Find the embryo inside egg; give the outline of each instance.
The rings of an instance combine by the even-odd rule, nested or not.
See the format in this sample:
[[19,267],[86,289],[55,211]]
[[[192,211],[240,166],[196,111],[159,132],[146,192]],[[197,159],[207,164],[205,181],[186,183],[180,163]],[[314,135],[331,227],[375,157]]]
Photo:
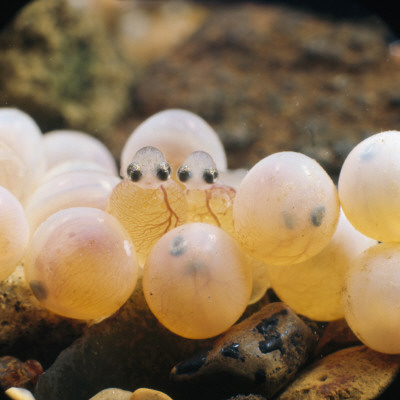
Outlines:
[[143,288],[145,296],[151,310],[161,323],[176,334],[189,338],[207,338],[220,334],[231,326],[242,314],[250,299],[252,281],[250,268],[243,252],[235,241],[223,230],[215,226],[203,223],[189,223],[176,228],[164,235],[153,247],[147,259],[143,274]]
[[115,218],[101,210],[87,207],[78,207],[61,210],[49,217],[35,232],[28,247],[24,261],[26,279],[37,299],[47,308],[56,313],[69,318],[86,319],[94,319],[108,316],[118,310],[131,294],[136,284],[138,273],[138,268],[135,250],[127,233]]

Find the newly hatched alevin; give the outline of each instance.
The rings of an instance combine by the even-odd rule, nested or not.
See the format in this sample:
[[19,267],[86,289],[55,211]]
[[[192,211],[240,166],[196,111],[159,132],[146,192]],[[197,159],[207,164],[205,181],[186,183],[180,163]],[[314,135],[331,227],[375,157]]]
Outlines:
[[171,168],[161,152],[156,147],[148,146],[138,151],[126,170],[130,179],[125,179],[115,187],[110,196],[106,210],[120,221],[129,234],[137,250],[140,264],[143,265],[150,250],[156,241],[164,234],[177,226],[186,222],[187,204],[182,188],[171,178]]
[[191,222],[203,222],[218,226],[232,234],[234,233],[232,214],[233,202],[236,192],[232,187],[223,184],[218,181],[218,170],[214,161],[210,155],[203,151],[195,151],[188,156],[185,161],[177,170],[177,176],[179,180],[186,188],[184,193],[188,203],[188,210],[187,219]]

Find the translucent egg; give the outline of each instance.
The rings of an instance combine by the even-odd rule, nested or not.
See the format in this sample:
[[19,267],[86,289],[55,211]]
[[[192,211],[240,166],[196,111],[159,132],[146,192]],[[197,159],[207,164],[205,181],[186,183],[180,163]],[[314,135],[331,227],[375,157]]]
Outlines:
[[247,305],[250,297],[252,277],[246,258],[239,246],[226,232],[215,226],[202,223],[190,223],[176,228],[164,235],[153,247],[146,263],[143,274],[143,288],[146,300],[151,310],[160,322],[167,328],[176,334],[187,338],[198,339],[211,337],[219,334],[226,330],[240,317]]
[[3,184],[5,178],[7,181],[9,172],[14,173],[14,182],[6,186],[22,203],[34,189],[45,170],[45,165],[43,157],[43,151],[42,134],[39,128],[33,119],[25,113],[17,109],[11,108],[0,108],[0,184]]
[[153,146],[162,151],[174,171],[183,163],[188,155],[194,151],[201,150],[205,151],[211,155],[215,162],[219,170],[226,170],[227,164],[225,151],[219,137],[206,121],[192,112],[178,109],[165,110],[153,115],[136,128],[126,142],[121,155],[121,176],[127,177],[126,170],[136,152],[143,147],[148,146]]
[[250,170],[241,183],[235,197],[233,208],[233,214],[236,236],[246,251],[255,258],[268,264],[281,265],[299,263],[315,255],[327,245],[335,230],[339,215],[339,202],[336,189],[331,179],[319,164],[312,159],[302,154],[294,152],[283,152],[273,154],[260,161]]
[[218,226],[230,233],[234,233],[232,213],[233,202],[236,192],[232,187],[218,183],[218,172],[216,165],[211,157],[208,153],[201,151],[195,151],[189,155],[185,161],[179,168],[177,172],[178,179],[186,187],[185,194],[188,204],[187,222],[203,222]]
[[130,179],[125,179],[115,187],[109,198],[106,210],[118,219],[128,232],[137,250],[140,265],[142,266],[152,246],[163,234],[181,224],[186,223],[187,203],[182,188],[174,181],[170,179],[171,169],[164,156],[159,150],[149,145],[139,150],[131,163],[127,168]]
[[246,254],[248,262],[252,272],[252,292],[250,297],[249,304],[253,304],[259,301],[265,294],[268,288],[272,287],[271,286],[268,274],[268,266],[264,263],[260,261],[255,259],[247,254]]
[[44,154],[48,169],[56,165],[69,160],[84,160],[93,162],[98,164],[112,173],[117,175],[117,169],[115,161],[112,155],[105,145],[95,138],[85,133],[76,131],[66,130],[58,130],[47,133],[43,135]]
[[26,184],[27,178],[30,174],[28,166],[23,161],[19,155],[6,143],[0,138],[0,185],[8,190],[21,201],[23,201],[25,197]]
[[134,248],[127,233],[115,218],[101,210],[83,207],[78,207],[59,211],[48,218],[35,232],[28,247],[24,261],[26,279],[33,293],[43,306],[57,314],[74,319],[96,319],[109,316],[120,308],[131,294],[135,287],[138,273],[137,261]]
[[105,174],[110,174],[110,171],[102,166],[100,164],[85,160],[69,160],[58,164],[53,167],[48,169],[43,176],[39,184],[41,184],[53,178],[61,175],[65,173],[74,172],[88,172],[92,171],[101,172]]
[[46,181],[38,187],[29,199],[26,206],[26,211],[32,233],[49,216],[62,209],[74,207],[91,207],[105,210],[110,195],[113,189],[122,180],[113,174],[96,171],[76,171],[62,174]]
[[350,224],[344,214],[341,213],[337,228],[330,242],[320,253],[305,261],[294,265],[280,266],[268,266],[267,271],[271,285],[279,298],[296,312],[314,320],[329,321],[344,318],[344,313],[341,298],[344,282],[344,276],[354,258],[369,247],[375,245],[376,241],[363,235]]
[[400,242],[400,226],[399,222],[400,216],[400,160],[398,156],[400,149],[400,131],[388,131],[373,135],[358,144],[349,154],[342,167],[339,179],[339,195],[344,212],[351,223],[362,233],[379,241]]
[[400,258],[400,245],[384,243],[371,247],[357,257],[345,277],[345,288],[343,294],[343,303],[346,320],[353,331],[364,344],[379,352],[393,354],[400,354]]
[[0,281],[6,278],[12,273],[23,256],[29,241],[29,226],[23,207],[16,197],[0,185]]
[[0,139],[6,142],[21,158],[26,165],[33,168],[35,166],[39,165],[43,154],[42,132],[34,120],[27,114],[17,109],[11,108],[0,108]]

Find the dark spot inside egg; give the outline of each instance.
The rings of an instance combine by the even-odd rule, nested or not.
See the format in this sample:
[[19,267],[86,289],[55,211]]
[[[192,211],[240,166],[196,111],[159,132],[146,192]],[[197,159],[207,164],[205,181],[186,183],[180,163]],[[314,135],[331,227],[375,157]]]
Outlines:
[[311,211],[310,216],[311,221],[314,226],[317,227],[321,226],[326,212],[325,206],[317,206]]
[[187,242],[183,236],[179,235],[174,238],[171,242],[170,249],[170,254],[176,257],[178,257],[185,253],[187,249]]
[[44,283],[40,281],[36,280],[29,282],[29,285],[35,297],[40,301],[44,300],[46,299],[48,295],[48,291]]

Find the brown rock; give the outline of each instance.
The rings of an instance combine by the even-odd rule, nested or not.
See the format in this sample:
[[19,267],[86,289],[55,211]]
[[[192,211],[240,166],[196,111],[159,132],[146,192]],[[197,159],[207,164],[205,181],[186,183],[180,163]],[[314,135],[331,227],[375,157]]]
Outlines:
[[32,358],[38,360],[46,368],[52,363],[60,351],[72,343],[75,339],[81,335],[87,324],[81,321],[75,321],[58,316],[42,307],[32,294],[25,280],[23,267],[19,266],[9,278],[0,282],[0,355],[12,354],[22,359]]
[[341,320],[331,321],[326,328],[315,350],[315,358],[320,358],[334,352],[344,348],[361,344],[359,340],[354,334],[348,325],[345,319],[339,319]]
[[321,400],[325,399],[334,400],[348,399],[369,400],[374,399],[385,390],[394,378],[399,370],[400,364],[400,358],[396,356],[385,355],[374,351],[364,346],[357,346],[338,351],[314,363],[306,370],[279,396],[277,400]]
[[199,392],[207,390],[207,397],[210,398],[237,393],[258,393],[270,397],[289,382],[306,362],[312,353],[319,337],[316,326],[301,319],[288,307],[283,303],[273,303],[267,305],[247,319],[232,328],[216,340],[211,350],[207,353],[182,362],[174,367],[171,373],[172,380],[178,389],[193,391],[193,387],[199,388]]
[[0,387],[4,390],[12,387],[16,387],[32,389],[36,383],[39,376],[43,371],[43,369],[39,362],[35,360],[28,360],[23,362],[14,357],[8,356],[0,357]]

